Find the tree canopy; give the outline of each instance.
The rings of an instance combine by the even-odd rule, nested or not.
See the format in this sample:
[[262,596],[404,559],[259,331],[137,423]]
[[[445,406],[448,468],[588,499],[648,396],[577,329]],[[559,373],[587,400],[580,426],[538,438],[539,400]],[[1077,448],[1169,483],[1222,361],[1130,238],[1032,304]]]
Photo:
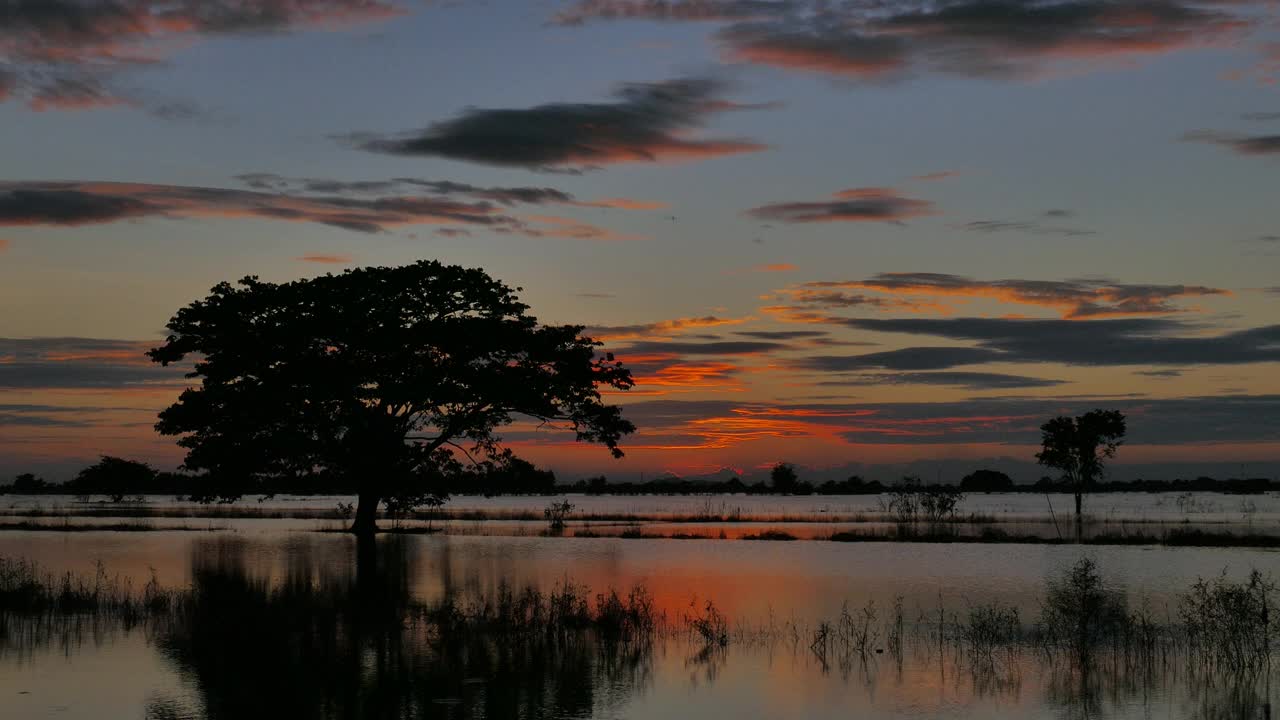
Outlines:
[[208,473],[207,499],[237,497],[267,479],[277,488],[295,481],[301,489],[315,476],[340,477],[360,495],[354,531],[373,533],[378,502],[439,475],[462,457],[473,463],[504,456],[498,429],[524,417],[545,424],[563,423],[581,441],[601,443],[616,457],[621,457],[620,440],[635,429],[616,406],[603,402],[600,387],[626,390],[634,385],[629,371],[574,325],[540,325],[510,288],[481,271],[424,260],[407,266],[362,268],[278,285],[252,277],[215,286],[207,297],[179,310],[169,322],[167,342],[147,354],[162,365],[195,359],[190,378],[200,380],[159,416],[158,432],[180,436],[187,469]]

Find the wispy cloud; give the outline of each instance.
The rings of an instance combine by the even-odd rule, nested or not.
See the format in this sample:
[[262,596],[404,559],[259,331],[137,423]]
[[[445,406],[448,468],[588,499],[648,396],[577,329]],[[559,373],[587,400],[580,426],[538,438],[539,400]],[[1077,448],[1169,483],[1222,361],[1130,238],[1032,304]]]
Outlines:
[[496,233],[538,237],[558,237],[601,240],[631,239],[636,236],[619,234],[592,224],[558,216],[516,216],[504,211],[503,206],[488,200],[465,200],[437,195],[401,195],[373,196],[297,194],[221,188],[110,182],[0,182],[0,226],[80,226],[150,218],[251,218],[276,221],[316,223],[363,233],[376,233],[394,227],[417,224],[458,225],[483,228]]
[[295,258],[300,261],[322,264],[351,264],[353,260],[352,256],[331,254],[309,254]]
[[1106,319],[1089,321],[985,318],[901,319],[831,318],[829,323],[860,331],[932,337],[975,343],[970,346],[936,346],[910,347],[888,352],[812,360],[851,370],[873,367],[894,370],[941,369],[994,362],[1011,363],[1052,363],[1093,366],[1152,366],[1229,365],[1280,361],[1280,325],[1262,326],[1207,336],[1199,328],[1165,318]]
[[669,340],[643,340],[628,344],[625,348],[619,348],[620,353],[632,352],[644,355],[657,354],[667,354],[685,356],[715,356],[756,355],[789,348],[785,343],[752,340],[736,341],[688,342]]
[[570,26],[582,25],[592,21],[609,20],[687,21],[724,21],[771,17],[780,12],[800,5],[790,0],[580,0],[569,7],[556,13],[553,19],[554,24]]
[[748,210],[747,214],[758,219],[794,223],[857,222],[898,222],[910,218],[934,214],[934,206],[931,202],[900,196],[890,188],[854,188],[834,193],[831,199],[807,202],[784,202],[765,205]]
[[1067,237],[1078,237],[1098,234],[1094,230],[1058,225],[1051,223],[1075,216],[1072,211],[1063,209],[1052,209],[1041,213],[1040,218],[1027,220],[1023,219],[988,219],[973,221],[957,226],[961,230],[978,233],[991,234],[1011,232],[1038,235],[1053,235]]
[[946,386],[974,390],[987,390],[1029,388],[1044,388],[1062,385],[1067,381],[1036,377],[998,373],[945,371],[929,372],[874,373],[843,377],[837,380],[820,381],[814,384],[820,387],[906,385]]
[[299,196],[219,188],[108,182],[0,182],[0,225],[85,225],[151,217],[246,217],[319,223],[362,232],[374,232],[390,226],[421,222],[508,225],[517,223],[514,219],[497,213],[492,203],[470,203],[431,197],[391,197],[371,199]]
[[1272,134],[1252,135],[1206,130],[1199,130],[1184,134],[1183,139],[1190,142],[1197,142],[1213,144],[1228,148],[1238,154],[1245,155],[1267,155],[1280,154],[1280,133]]
[[937,181],[951,178],[960,175],[959,171],[951,170],[945,170],[941,171],[937,171],[914,176],[910,179],[917,181]]
[[360,197],[409,192],[422,193],[444,196],[459,195],[475,199],[494,202],[505,206],[554,204],[579,207],[631,210],[654,210],[666,208],[667,203],[618,197],[593,200],[580,200],[570,193],[554,188],[542,186],[486,187],[446,180],[429,180],[417,178],[400,178],[350,181],[327,178],[300,178],[284,176],[273,173],[256,172],[240,174],[236,178],[252,189],[285,193],[333,195]]
[[0,338],[0,389],[77,388],[94,388],[135,389],[153,387],[180,387],[186,384],[183,374],[187,370],[177,366],[165,368],[155,365],[144,355],[156,342],[109,339],[44,337],[40,338]]
[[[852,444],[961,444],[1038,445],[1043,418],[1061,414],[1075,414],[1097,407],[1097,398],[974,398],[953,402],[811,403],[755,403],[727,400],[651,400],[628,404],[627,415],[642,428],[637,440],[690,449],[724,448],[761,440],[812,438]],[[1131,419],[1131,444],[1156,444],[1274,442],[1280,439],[1280,395],[1150,398],[1112,398],[1108,404],[1124,412]]]
[[979,280],[958,275],[935,273],[880,273],[864,280],[809,282],[783,291],[802,302],[829,307],[864,305],[886,307],[878,296],[850,295],[844,291],[855,290],[889,294],[902,301],[918,303],[909,307],[930,308],[919,303],[926,298],[984,298],[1006,303],[1041,307],[1058,311],[1065,319],[1082,319],[1106,317],[1175,314],[1190,310],[1175,302],[1185,298],[1230,295],[1228,290],[1204,286],[1177,284],[1133,284],[1104,279],[1081,279],[1054,281],[1017,279]]
[[677,318],[646,323],[607,326],[601,325],[588,326],[584,331],[585,335],[598,339],[613,341],[641,338],[664,337],[681,334],[693,330],[742,324],[747,318],[725,318],[712,315],[706,316]]

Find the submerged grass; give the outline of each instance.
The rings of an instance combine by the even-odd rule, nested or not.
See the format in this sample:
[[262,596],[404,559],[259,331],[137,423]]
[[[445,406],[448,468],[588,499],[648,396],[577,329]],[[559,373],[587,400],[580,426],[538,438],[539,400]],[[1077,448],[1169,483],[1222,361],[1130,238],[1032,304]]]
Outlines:
[[781,530],[773,529],[768,529],[754,534],[745,534],[740,537],[741,540],[791,541],[799,539],[794,535]]
[[592,597],[589,588],[565,581],[546,593],[530,584],[518,590],[504,583],[491,596],[481,596],[468,601],[451,594],[436,603],[417,606],[413,610],[414,616],[427,621],[439,634],[460,636],[477,634],[507,636],[538,634],[559,635],[590,629],[604,638],[629,641],[648,637],[665,622],[665,617],[656,611],[652,596],[643,585],[637,585],[623,595],[613,588]]
[[60,523],[40,523],[28,521],[8,522],[0,522],[0,531],[45,532],[134,532],[179,531],[208,532],[223,531],[227,528],[213,526],[203,527],[180,525],[160,525],[144,522],[92,523],[74,523],[67,517]]
[[249,576],[242,568],[194,568],[192,586],[178,590],[162,588],[154,576],[139,589],[97,564],[91,574],[49,573],[28,560],[0,558],[0,649],[33,643],[34,627],[43,632],[87,619],[128,628],[141,624],[160,630],[191,626],[193,618],[239,617],[244,607],[271,608],[270,617],[285,623],[334,623],[344,614],[413,629],[437,640],[562,643],[586,633],[600,642],[647,643],[666,634],[682,634],[708,650],[740,643],[784,643],[807,651],[825,667],[829,664],[844,670],[884,653],[900,661],[910,646],[950,650],[988,672],[1029,649],[1074,667],[1104,664],[1141,668],[1178,659],[1190,671],[1253,676],[1269,667],[1280,633],[1273,619],[1277,585],[1256,570],[1241,582],[1222,576],[1199,581],[1183,592],[1161,620],[1145,602],[1131,609],[1122,590],[1107,583],[1092,559],[1083,559],[1046,582],[1036,622],[1026,625],[1015,607],[998,602],[969,606],[965,612],[946,612],[940,601],[936,614],[921,612],[915,623],[907,624],[901,596],[886,613],[872,601],[855,610],[846,603],[837,616],[811,625],[790,621],[735,627],[711,600],[696,601],[672,624],[644,585],[596,593],[567,579],[549,589],[502,584],[489,593],[450,592],[431,602],[393,593],[395,582],[373,585],[285,580],[277,586]]
[[[1084,537],[1078,544],[1090,545],[1158,545],[1174,547],[1233,547],[1280,548],[1280,536],[1251,533],[1241,534],[1223,531],[1217,532],[1191,528],[1175,528],[1158,535],[1139,533],[1101,533]],[[926,528],[904,532],[900,527],[889,531],[839,531],[827,536],[826,540],[837,542],[886,542],[1024,544],[1077,544],[1075,539],[1011,533],[999,528],[985,527],[976,535],[959,534],[949,529]]]
[[60,575],[44,572],[32,561],[0,557],[0,617],[7,613],[30,614],[66,614],[103,613],[133,621],[143,616],[168,610],[177,594],[161,588],[154,574],[139,592],[134,590],[131,581],[108,575],[104,565],[98,562],[92,575],[65,572]]
[[[841,530],[822,536],[800,537],[786,530],[775,528],[738,535],[736,539],[786,541],[802,539],[850,543],[869,542],[963,543],[996,544],[1071,544],[1077,542],[1073,538],[1015,533],[987,525],[976,533],[959,531],[956,526],[943,524],[908,525]],[[1079,544],[1098,546],[1115,545],[1138,546],[1280,548],[1280,535],[1207,530],[1200,528],[1175,527],[1159,534],[1136,532],[1102,532],[1084,537]],[[0,532],[155,532],[166,531],[203,532],[226,531],[226,527],[211,524],[207,526],[160,524],[142,521],[125,521],[110,523],[79,523],[64,515],[61,522],[0,521]],[[638,523],[630,524],[621,532],[612,532],[597,525],[586,523],[564,535],[577,538],[668,539],[733,539],[723,528],[717,532],[710,528],[666,533],[648,530]],[[387,535],[466,534],[486,535],[482,528],[456,528],[394,524],[381,529]],[[347,522],[338,524],[318,526],[309,531],[324,533],[348,533]],[[518,529],[512,534],[519,536],[535,534]]]
[[[17,619],[49,621],[94,619],[118,623],[126,629],[147,621],[163,626],[210,607],[224,605],[218,612],[231,616],[247,595],[255,594],[271,605],[296,605],[299,615],[334,613],[351,593],[326,591],[290,582],[275,588],[232,571],[197,569],[192,585],[182,591],[162,588],[155,575],[139,590],[130,581],[111,576],[99,561],[92,574],[67,572],[57,575],[44,571],[31,560],[0,558],[0,648],[11,638]],[[629,641],[644,639],[666,624],[665,616],[656,610],[652,595],[640,584],[623,593],[613,589],[593,595],[588,587],[564,581],[547,593],[530,584],[517,590],[504,583],[492,594],[468,597],[452,592],[433,602],[412,602],[397,609],[404,622],[418,625],[438,637],[564,635],[588,630],[605,639]]]

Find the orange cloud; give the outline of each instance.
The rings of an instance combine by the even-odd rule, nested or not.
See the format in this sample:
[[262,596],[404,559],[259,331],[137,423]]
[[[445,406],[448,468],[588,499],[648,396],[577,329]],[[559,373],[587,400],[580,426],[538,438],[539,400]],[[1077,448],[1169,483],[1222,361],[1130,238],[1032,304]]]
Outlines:
[[583,333],[597,339],[605,339],[611,341],[667,336],[695,329],[742,324],[752,318],[723,318],[715,316],[704,316],[700,317],[686,317],[641,324],[614,326],[590,326]]
[[655,210],[668,208],[669,204],[664,202],[636,200],[627,198],[606,198],[601,200],[589,201],[574,201],[570,204],[581,207],[622,209],[629,210]]
[[838,318],[825,314],[816,312],[807,308],[781,305],[760,306],[759,311],[764,314],[775,317],[784,322],[790,323],[813,324],[826,324],[837,322]]
[[294,258],[299,261],[326,264],[349,264],[353,262],[352,256],[331,254],[310,254]]
[[646,372],[646,363],[637,360],[633,357],[623,356],[624,362],[633,369],[637,387],[643,388],[651,386],[686,389],[697,388],[705,389],[733,387],[739,385],[733,377],[743,369],[739,366],[724,362],[677,362],[673,356],[656,362],[660,363],[670,363],[651,372]]
[[718,34],[722,54],[730,61],[768,65],[794,70],[810,71],[856,78],[874,78],[892,75],[904,68],[909,58],[903,43],[899,39],[888,37],[871,37],[854,32],[817,30],[813,32],[762,24],[744,24],[726,28]]
[[954,177],[960,174],[958,171],[950,170],[943,170],[914,176],[910,179],[918,181],[937,181]]
[[513,230],[499,229],[495,232],[512,232],[531,237],[547,237],[607,241],[627,241],[645,239],[641,235],[618,233],[611,230],[566,217],[543,215],[528,215],[522,220],[549,226],[544,228],[535,228],[527,225]]

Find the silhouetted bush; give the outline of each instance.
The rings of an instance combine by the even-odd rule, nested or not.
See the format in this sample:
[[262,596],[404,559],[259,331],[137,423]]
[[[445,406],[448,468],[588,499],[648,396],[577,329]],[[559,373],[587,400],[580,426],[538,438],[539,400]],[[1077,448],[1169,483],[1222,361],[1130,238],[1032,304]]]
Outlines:
[[1093,650],[1108,640],[1120,637],[1127,621],[1126,601],[1122,593],[1106,584],[1098,572],[1096,564],[1092,559],[1082,558],[1059,577],[1048,582],[1042,606],[1039,627],[1042,641],[1051,646],[1065,647],[1080,657],[1087,657]]
[[797,539],[796,536],[781,530],[771,529],[752,534],[745,534],[740,538],[743,540],[761,540],[784,541],[793,541]]
[[1263,579],[1260,572],[1253,570],[1246,582],[1231,583],[1222,575],[1210,581],[1201,579],[1181,598],[1178,611],[1188,640],[1203,661],[1219,668],[1241,670],[1258,670],[1268,659],[1277,628],[1271,619],[1276,585]]
[[544,510],[544,517],[549,523],[549,531],[556,534],[562,533],[565,528],[567,518],[574,508],[574,505],[567,500],[561,500],[549,504]]
[[960,484],[960,490],[967,493],[978,492],[1007,492],[1014,489],[1014,481],[1006,474],[999,471],[987,469],[980,469],[962,477]]

